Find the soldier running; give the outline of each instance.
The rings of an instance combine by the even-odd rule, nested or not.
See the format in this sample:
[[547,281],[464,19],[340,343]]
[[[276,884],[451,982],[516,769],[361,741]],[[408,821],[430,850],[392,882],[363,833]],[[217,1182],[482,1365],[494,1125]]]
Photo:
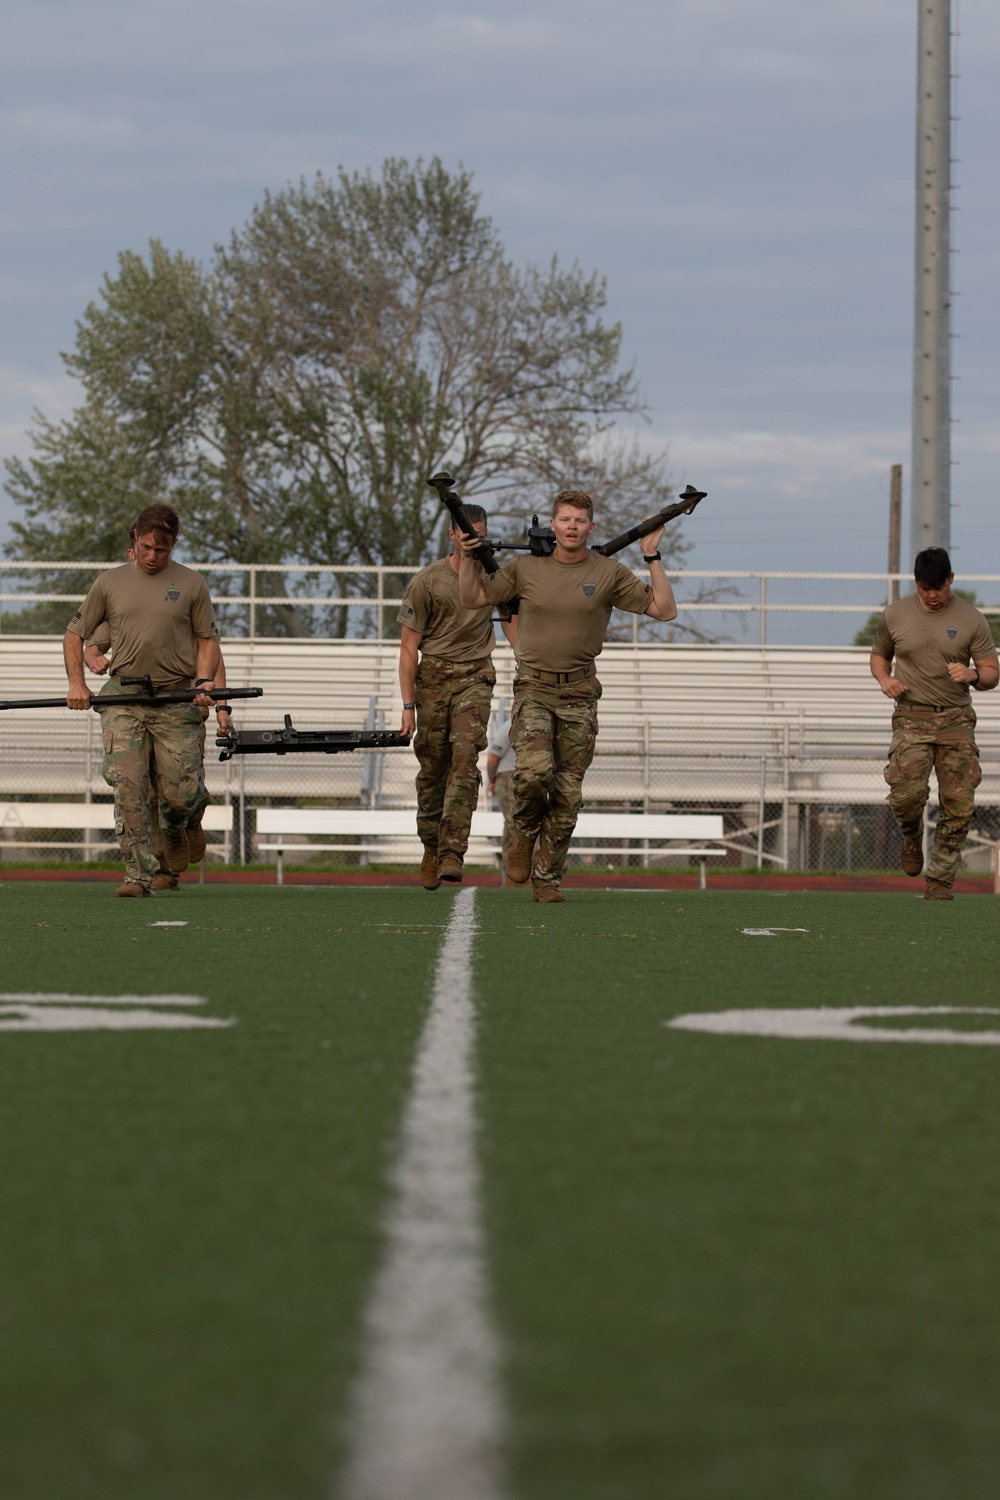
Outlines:
[[[130,531],[132,560],[100,575],[70,623],[63,642],[68,681],[67,705],[74,710],[90,709],[92,698],[84,679],[84,643],[105,620],[116,648],[112,676],[100,695],[105,700],[124,693],[119,677],[148,675],[156,688],[216,687],[215,671],[219,661],[218,632],[208,588],[201,576],[171,559],[179,530],[179,518],[169,506],[158,504],[143,509]],[[127,877],[115,894],[124,897],[150,896],[158,862],[152,848],[150,763],[154,753],[165,863],[172,874],[182,873],[204,845],[199,822],[206,799],[198,737],[211,699],[203,693],[190,704],[102,709],[103,777],[114,790],[116,827]]]
[[613,607],[666,622],[676,618],[677,606],[657,550],[663,527],[643,538],[643,552],[650,571],[650,585],[643,584],[625,565],[587,549],[594,528],[592,499],[583,490],[565,489],[555,496],[551,525],[557,541],[551,557],[520,555],[491,577],[486,577],[472,555],[476,542],[463,538],[460,579],[461,601],[466,608],[520,599],[512,737],[516,752],[512,830],[505,868],[510,883],[523,885],[532,880],[534,901],[563,902],[560,885],[570,842],[581,805],[583,777],[593,758],[598,727],[596,706],[602,691],[594,669]]
[[902,833],[902,868],[914,878],[923,870],[922,821],[932,765],[938,780],[939,817],[926,873],[924,899],[954,900],[952,888],[974,809],[974,792],[982,777],[974,734],[976,715],[971,706],[970,686],[981,692],[995,688],[1000,677],[997,651],[986,619],[969,603],[952,592],[953,574],[947,550],[931,547],[917,554],[914,569],[916,592],[888,606],[881,616],[870,659],[870,669],[884,694],[894,702],[893,735],[884,776],[890,790],[887,799]]
[[[402,629],[399,660],[399,681],[403,704],[400,732],[411,735],[419,766],[417,777],[417,829],[424,847],[420,876],[424,889],[436,890],[442,882],[461,883],[473,814],[482,784],[477,759],[487,743],[489,714],[495,675],[492,659],[495,639],[491,608],[485,603],[465,609],[459,600],[459,532],[453,528],[448,531],[453,553],[420,571],[410,582],[397,617]],[[480,537],[486,535],[486,513],[481,506],[469,504],[465,507]],[[517,628],[504,625],[510,640]]]

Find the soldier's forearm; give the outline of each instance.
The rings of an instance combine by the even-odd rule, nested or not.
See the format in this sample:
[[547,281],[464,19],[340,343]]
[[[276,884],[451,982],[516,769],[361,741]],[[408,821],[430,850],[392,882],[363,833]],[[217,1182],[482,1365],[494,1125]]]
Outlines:
[[668,622],[677,617],[678,609],[672,586],[659,561],[654,561],[649,564],[650,582],[653,598],[653,610],[649,613],[654,613],[656,618],[662,622]]
[[480,567],[473,558],[463,553],[459,569],[459,588],[460,602],[463,608],[472,608],[481,607],[489,602],[482,588]]
[[68,630],[64,637],[63,652],[68,681],[74,687],[84,685],[84,644],[82,638],[74,632]]

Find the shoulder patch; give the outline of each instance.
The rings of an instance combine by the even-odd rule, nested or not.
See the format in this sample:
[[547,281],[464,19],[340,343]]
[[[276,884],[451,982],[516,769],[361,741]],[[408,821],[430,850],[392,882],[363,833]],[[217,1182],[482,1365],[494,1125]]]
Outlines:
[[414,611],[411,605],[404,602],[399,609],[399,615],[411,618],[414,616]]

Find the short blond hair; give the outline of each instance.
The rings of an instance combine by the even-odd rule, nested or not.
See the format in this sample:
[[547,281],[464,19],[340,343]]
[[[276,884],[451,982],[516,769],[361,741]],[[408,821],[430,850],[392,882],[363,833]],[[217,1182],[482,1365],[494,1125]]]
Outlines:
[[585,511],[592,522],[593,520],[594,507],[592,498],[585,491],[569,488],[558,492],[553,501],[552,516],[556,516],[563,505]]

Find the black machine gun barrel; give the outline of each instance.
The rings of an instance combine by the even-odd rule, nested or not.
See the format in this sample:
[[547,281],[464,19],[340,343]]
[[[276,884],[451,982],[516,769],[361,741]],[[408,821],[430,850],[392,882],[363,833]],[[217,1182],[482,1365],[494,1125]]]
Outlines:
[[218,734],[216,744],[220,751],[219,760],[224,762],[237,755],[262,754],[282,755],[293,752],[332,754],[363,750],[385,749],[409,746],[410,736],[396,731],[375,729],[353,730],[302,730],[294,727],[290,714],[285,714],[283,728],[276,730],[233,730],[228,734]]
[[[171,704],[190,704],[199,696],[207,696],[216,703],[226,704],[230,699],[253,699],[263,697],[264,690],[260,687],[232,688],[156,689],[148,677],[136,678],[122,677],[119,682],[126,685],[139,684],[143,690],[136,693],[108,694],[92,697],[91,708],[98,711],[106,708],[135,706],[146,707],[159,707]],[[67,707],[66,696],[61,697],[0,700],[0,710]]]
[[[436,489],[442,502],[448,509],[456,525],[465,536],[479,540],[480,544],[473,554],[489,575],[497,572],[499,567],[494,554],[501,551],[525,551],[538,556],[551,556],[556,543],[554,534],[549,527],[541,526],[536,515],[525,542],[514,543],[486,538],[480,538],[462,502],[454,492],[454,479],[444,471],[431,477],[427,484]],[[594,546],[591,550],[609,557],[682,515],[689,515],[707,494],[688,484],[676,502],[608,541]]]
[[464,505],[454,490],[455,481],[449,473],[442,471],[435,474],[427,481],[428,485],[436,490],[442,503],[448,510],[455,524],[466,537],[478,540],[482,543],[473,554],[489,575],[499,571],[499,565],[496,561],[491,546],[481,539]]
[[690,514],[707,493],[699,491],[689,483],[676,502],[605,543],[595,546],[591,550],[606,556],[611,556],[656,530],[682,515]]

